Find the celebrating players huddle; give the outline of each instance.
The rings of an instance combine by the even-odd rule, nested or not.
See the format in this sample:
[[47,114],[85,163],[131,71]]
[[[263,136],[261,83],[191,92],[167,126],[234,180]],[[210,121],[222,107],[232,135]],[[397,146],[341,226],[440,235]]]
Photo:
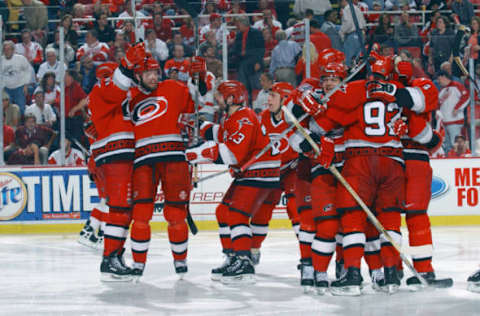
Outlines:
[[[299,243],[300,255],[300,284],[307,290],[315,289],[318,294],[360,295],[363,278],[360,272],[361,258],[367,262],[374,290],[395,294],[403,277],[402,259],[395,246],[403,241],[400,230],[401,212],[405,212],[413,266],[420,275],[407,278],[407,285],[415,290],[425,281],[433,287],[452,287],[452,279],[436,279],[432,263],[432,238],[427,210],[430,197],[432,170],[429,164],[429,153],[435,152],[442,143],[443,132],[432,129],[429,117],[438,108],[438,90],[428,78],[412,78],[412,64],[392,56],[381,56],[374,51],[354,70],[363,69],[358,80],[347,82],[348,73],[342,52],[326,48],[319,56],[321,78],[306,78],[296,89],[286,82],[275,83],[270,90],[267,109],[258,116],[247,104],[247,93],[242,83],[232,80],[221,82],[214,92],[215,102],[224,114],[220,124],[204,121],[197,126],[202,143],[188,147],[183,138],[182,115],[195,112],[194,98],[185,84],[172,80],[158,81],[159,66],[140,43],[129,49],[120,66],[106,65],[89,97],[91,120],[87,131],[92,140],[91,149],[95,165],[91,170],[109,209],[108,215],[102,215],[106,223],[103,230],[104,248],[100,271],[104,281],[137,281],[144,272],[151,235],[149,222],[152,218],[156,191],[160,181],[165,197],[164,216],[168,224],[168,234],[176,273],[182,275],[187,272],[188,227],[186,223],[192,181],[191,166],[205,162],[228,165],[233,180],[216,212],[225,263],[211,270],[211,279],[227,284],[255,283],[255,265],[259,264],[261,245],[266,236],[273,210],[283,192],[287,199],[287,211]],[[199,79],[198,90],[201,96],[206,93],[206,68],[203,59],[196,57],[191,64],[191,76]],[[337,169],[385,229],[379,231],[335,173]],[[124,246],[130,225],[133,265],[129,268],[123,259]],[[99,224],[93,217],[83,230],[82,241],[90,240]],[[336,281],[329,282],[327,269],[336,251]],[[469,280],[473,288],[480,289],[480,277],[474,274]]]

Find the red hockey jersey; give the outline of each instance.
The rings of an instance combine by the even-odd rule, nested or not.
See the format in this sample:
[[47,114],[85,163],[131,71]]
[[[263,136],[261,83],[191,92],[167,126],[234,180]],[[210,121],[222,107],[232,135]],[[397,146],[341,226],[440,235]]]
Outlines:
[[277,121],[272,113],[268,110],[264,110],[261,114],[261,121],[262,129],[265,129],[266,133],[269,137],[271,142],[273,142],[272,151],[273,156],[277,155],[281,155],[281,164],[280,171],[282,172],[288,168],[298,157],[298,153],[293,150],[289,144],[288,140],[289,136],[294,132],[292,131],[286,135],[280,138],[281,134],[290,126],[285,122],[283,111],[281,120]]
[[194,103],[186,85],[176,80],[167,80],[159,83],[156,90],[147,94],[141,91],[134,96],[129,100],[128,109],[128,114],[132,121],[135,137],[135,158],[134,163],[136,167],[147,164],[165,161],[185,161],[185,146],[181,134],[181,128],[179,120],[182,113],[194,113]]
[[230,116],[225,118],[222,124],[213,126],[213,137],[215,142],[219,143],[219,153],[224,163],[232,167],[235,173],[235,182],[240,185],[244,185],[260,187],[278,187],[280,179],[280,174],[281,156],[270,150],[264,154],[242,173],[239,172],[240,168],[248,161],[269,144],[269,138],[266,131],[262,131],[261,125],[255,113],[252,109],[246,107],[242,107]]
[[128,90],[115,79],[119,76],[120,70],[118,69],[114,73],[113,80],[109,79],[104,80],[96,84],[88,96],[88,106],[91,116],[91,120],[95,127],[98,135],[96,140],[91,145],[91,150],[97,166],[113,161],[126,160],[133,160],[134,154],[134,140],[133,127],[130,121],[124,119],[124,115],[121,104],[125,100]]

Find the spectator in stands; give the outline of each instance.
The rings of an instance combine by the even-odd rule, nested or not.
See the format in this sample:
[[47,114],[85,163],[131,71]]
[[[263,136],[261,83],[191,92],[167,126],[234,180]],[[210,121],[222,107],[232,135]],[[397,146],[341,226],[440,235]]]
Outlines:
[[295,3],[293,8],[293,12],[298,15],[301,14],[306,13],[304,12],[308,9],[314,10],[313,11],[315,15],[315,19],[321,24],[323,23],[323,17],[326,11],[332,9],[332,5],[331,5],[330,1],[303,0],[295,0]]
[[199,49],[201,55],[204,55],[204,53],[207,47],[213,47],[214,49],[216,58],[222,58],[222,47],[221,42],[218,42],[216,38],[215,32],[212,31],[205,34],[206,38],[204,42],[200,44]]
[[57,119],[56,115],[53,109],[50,105],[45,103],[44,91],[41,87],[37,87],[34,93],[34,102],[26,108],[25,112],[25,116],[31,115],[35,116],[37,124],[44,125],[48,126],[48,127],[52,128]]
[[321,28],[319,23],[314,20],[310,22],[310,42],[314,44],[317,51],[317,52],[321,52],[323,49],[327,48],[331,48],[331,42],[329,38],[325,33],[321,32]]
[[262,30],[262,33],[264,38],[265,50],[265,54],[263,59],[264,67],[268,68],[270,63],[272,51],[277,44],[278,42],[277,40],[273,38],[271,29],[267,27]]
[[112,45],[113,46],[109,47],[109,57],[110,61],[115,59],[115,54],[118,49],[120,49],[126,52],[130,46],[130,45],[126,39],[125,35],[121,32],[117,32],[115,36],[115,40]]
[[114,56],[112,60],[118,64],[120,64],[122,59],[125,55],[125,50],[118,48],[115,51]]
[[[346,59],[346,65],[351,67],[353,59],[359,54],[361,50],[360,43],[360,39],[356,31],[349,5],[346,0],[341,0],[342,14],[342,21],[340,31],[340,35],[344,41],[344,47]],[[357,0],[353,0],[353,5],[356,16],[358,20],[359,27],[363,32],[366,28],[366,23],[363,14],[356,4]]]
[[199,17],[198,21],[199,25],[200,28],[209,23],[209,18],[211,14],[216,13],[217,13],[217,10],[215,1],[206,1],[205,5],[201,12],[200,11],[200,15],[204,15],[206,17]]
[[216,38],[217,42],[221,42],[222,40],[221,21],[221,17],[222,16],[217,13],[212,13],[209,18],[210,23],[203,26],[200,30],[200,41],[202,41],[206,40],[206,33],[211,32],[215,33]]
[[78,81],[78,74],[73,70],[68,70],[65,76],[65,103],[66,125],[66,129],[75,139],[81,140],[84,134],[83,131],[84,112],[87,104],[87,96],[80,85]]
[[[72,46],[67,42],[65,42],[64,56],[66,64],[69,64],[73,62],[75,57],[75,52]],[[57,30],[54,35],[54,43],[51,43],[46,46],[46,50],[50,49],[54,49],[55,51],[56,56],[59,56],[59,31]]]
[[454,0],[451,6],[453,13],[452,15],[455,21],[456,20],[460,22],[458,23],[465,25],[469,25],[472,19],[475,15],[472,3],[468,0]]
[[48,22],[47,8],[46,8],[45,4],[38,0],[22,0],[24,6],[23,11],[23,15],[26,22],[25,28],[32,30],[35,40],[43,46],[46,44],[46,30]]
[[395,25],[394,32],[394,38],[397,44],[397,46],[401,47],[416,46],[421,46],[421,44],[417,27],[411,23],[409,15],[407,11],[403,11],[400,17],[399,23]]
[[447,158],[458,158],[471,157],[472,155],[467,143],[466,140],[465,136],[461,135],[457,135],[456,137],[455,135],[454,143],[452,148],[447,154]]
[[430,48],[429,63],[433,64],[435,71],[437,71],[440,69],[440,65],[445,61],[449,60],[451,56],[454,43],[454,35],[453,30],[449,27],[448,20],[444,16],[440,16],[436,21],[436,28],[431,32],[430,41]]
[[204,56],[206,63],[207,70],[214,74],[214,75],[217,79],[223,77],[223,70],[222,61],[218,60],[215,54],[216,52],[215,48],[212,46],[207,46],[204,53]]
[[264,51],[264,41],[262,33],[258,30],[250,27],[250,23],[248,17],[244,16],[238,18],[236,23],[237,31],[236,38],[233,47],[233,53],[238,63],[238,78],[245,86],[248,92],[250,101],[252,94],[252,90],[259,88],[259,77],[262,71]]
[[393,40],[394,32],[394,27],[391,21],[390,15],[386,14],[381,14],[379,18],[378,24],[375,29],[373,33],[373,41],[387,46],[396,48],[396,44]]
[[[275,18],[277,17],[277,13],[273,1],[269,0],[260,0],[258,1],[257,2],[257,8],[252,12],[255,13],[261,13],[263,14],[265,10],[270,9],[272,13]],[[258,21],[262,20],[263,16],[253,16],[252,18],[252,22],[255,23]]]
[[[40,66],[37,73],[37,80],[39,83],[47,72],[51,72],[55,73],[56,78],[60,78],[61,72],[60,62],[57,59],[57,57],[56,52],[54,48],[50,47],[45,50],[46,57],[46,61],[40,65]],[[69,68],[65,65],[64,71]]]
[[4,150],[8,148],[8,146],[9,146],[14,143],[15,139],[15,132],[13,128],[5,123],[5,114],[4,112],[4,117],[3,136],[3,144]]
[[[62,17],[61,21],[61,25],[65,28],[64,29],[65,42],[68,42],[75,51],[78,47],[78,33],[74,30],[73,25],[73,18],[70,14],[66,14]],[[57,44],[60,41],[56,39]]]
[[[320,68],[318,56],[319,55],[314,45],[310,42],[310,71],[311,73],[310,77],[316,78],[320,78]],[[305,44],[302,51],[302,55],[299,59],[295,68],[296,75],[301,78],[299,81],[306,78],[306,60],[307,48]]]
[[4,124],[8,126],[9,126],[15,130],[18,126],[20,122],[21,118],[21,114],[19,106],[10,102],[10,98],[8,94],[4,89],[3,94],[3,100]]
[[29,29],[24,29],[21,33],[21,38],[22,42],[15,44],[15,53],[22,55],[31,63],[36,71],[40,65],[43,61],[44,57],[43,56],[43,50],[39,43],[32,41],[32,37],[31,33]]
[[125,23],[121,24],[123,25],[120,31],[123,34],[125,39],[129,45],[134,45],[137,41],[136,35],[134,31],[134,25],[132,21],[128,20],[123,22]]
[[[136,29],[134,30],[136,38],[139,40],[144,39],[145,33],[145,26],[147,22],[145,18],[145,16],[142,12],[137,10],[135,14],[137,19],[136,26]],[[133,13],[131,3],[132,0],[127,0],[125,3],[125,9],[126,10],[121,13],[120,12],[119,18],[123,18],[117,22],[117,28],[123,28],[124,24],[128,21],[132,22],[132,26],[133,25],[135,25],[132,21],[133,20],[126,20],[133,17]]]
[[193,56],[194,50],[193,52],[193,47],[184,43],[181,33],[177,32],[176,31],[173,35],[173,39],[167,45],[167,46],[169,50],[169,56],[173,56],[174,47],[177,45],[181,45],[182,46],[184,51],[184,56],[189,57]]
[[[288,39],[292,40],[296,42],[301,45],[304,43],[305,39],[305,25],[304,21],[301,16],[296,16],[294,21],[290,21],[290,25],[285,31]],[[311,22],[313,18],[313,12],[311,9],[307,9],[305,14],[305,18],[310,20]]]
[[298,57],[301,52],[301,47],[295,41],[287,40],[285,32],[280,30],[276,34],[276,38],[278,42],[277,46],[273,49],[269,71],[275,80],[281,82],[283,81],[291,83],[295,87],[296,85],[296,79],[295,68],[296,62]]
[[472,34],[470,36],[468,42],[468,44],[471,48],[471,52],[470,50],[471,57],[475,60],[475,64],[478,64],[480,59],[479,58],[479,54],[478,52],[480,49],[479,35],[480,31],[480,19],[478,16],[474,16],[471,21],[470,25]]
[[276,31],[281,30],[282,28],[282,24],[273,17],[272,12],[270,9],[267,9],[263,10],[263,19],[261,19],[257,21],[253,24],[253,28],[257,29],[262,30],[266,28],[270,28],[273,36],[275,35]]
[[253,107],[254,111],[258,114],[267,108],[268,108],[268,96],[271,88],[273,84],[273,78],[270,74],[265,72],[261,74],[260,79],[260,84],[262,88],[259,92],[256,99],[253,102]]
[[[77,149],[72,147],[70,139],[65,138],[65,166],[73,166],[71,167],[85,166],[85,159],[83,153]],[[61,149],[58,149],[51,154],[48,159],[48,165],[61,165]]]
[[60,109],[60,87],[56,83],[56,77],[55,73],[51,72],[47,72],[43,77],[40,82],[39,87],[44,91],[45,99],[45,103],[49,104],[58,112],[56,109]]
[[160,63],[163,64],[163,62],[167,60],[169,53],[166,43],[160,39],[157,38],[154,30],[152,29],[147,29],[146,32],[146,41],[145,43],[146,51],[150,52],[155,59]]
[[413,77],[416,78],[423,78],[421,77],[429,78],[429,77],[426,73],[423,68],[423,64],[421,58],[414,58],[412,59],[413,73]]
[[[246,13],[244,9],[243,11],[241,4],[241,0],[234,0],[232,1],[231,2],[231,10],[226,13],[229,14],[244,14]],[[226,20],[227,24],[232,25],[234,24],[234,19],[232,18],[227,18]]]
[[195,45],[195,35],[194,31],[195,27],[195,23],[191,17],[189,17],[184,19],[184,23],[180,26],[179,33],[181,34],[183,41],[185,44],[190,46]]
[[164,70],[168,74],[169,68],[175,67],[178,71],[178,78],[180,81],[187,82],[189,77],[190,63],[189,59],[184,57],[184,51],[182,45],[174,45],[173,58],[168,60],[165,64]]
[[329,37],[331,43],[331,47],[338,50],[343,51],[343,44],[339,33],[339,29],[337,24],[338,16],[338,12],[335,10],[326,10],[324,17],[324,22],[321,27],[320,31],[325,34]]
[[75,19],[81,19],[92,18],[91,16],[86,14],[85,6],[81,3],[76,3],[73,5],[72,12],[72,29],[76,31],[77,32],[82,31],[88,29],[89,29],[94,26],[91,22],[87,21],[79,20],[75,21]]
[[2,68],[1,72],[4,80],[5,90],[9,95],[12,102],[18,105],[23,113],[25,109],[26,97],[28,94],[28,86],[30,82],[33,70],[32,66],[24,56],[18,54],[14,54],[14,43],[11,41],[5,41],[3,45]]
[[108,60],[109,48],[107,44],[102,42],[98,42],[98,34],[94,29],[90,29],[87,33],[85,39],[85,43],[77,50],[76,57],[79,62],[84,56],[90,57],[93,61],[96,66]]
[[91,57],[84,55],[86,56],[83,56],[80,62],[81,64],[80,68],[81,84],[82,89],[88,94],[96,83],[96,73],[95,75],[96,68]]
[[439,83],[442,88],[439,93],[439,100],[440,110],[442,114],[446,132],[446,135],[443,146],[447,154],[452,147],[456,136],[461,134],[462,128],[465,122],[464,115],[464,110],[467,106],[469,102],[469,93],[463,84],[453,81],[451,75],[444,71],[440,71],[437,78]]
[[175,80],[179,80],[179,72],[177,68],[176,67],[172,67],[164,70],[168,78],[168,79]]
[[452,63],[449,61],[444,61],[440,66],[440,71],[442,71],[446,72],[450,75],[452,80],[461,83],[463,83],[462,79],[454,75],[452,71]]
[[107,19],[108,15],[105,13],[101,13],[98,17],[95,22],[95,29],[97,32],[98,36],[98,40],[105,43],[110,47],[113,43],[115,39],[115,31],[110,25]]
[[161,39],[162,41],[166,42],[172,39],[172,26],[170,22],[163,19],[163,17],[161,13],[155,13],[152,18],[153,20],[152,24],[148,27],[152,28],[155,31],[157,38]]
[[34,165],[46,164],[49,150],[57,134],[50,128],[46,126],[36,124],[36,119],[34,115],[30,114],[25,116],[25,124],[17,129],[15,133],[15,144],[11,144],[7,150],[6,148],[6,153],[13,151],[8,160],[8,164],[24,165],[25,164],[36,164]]

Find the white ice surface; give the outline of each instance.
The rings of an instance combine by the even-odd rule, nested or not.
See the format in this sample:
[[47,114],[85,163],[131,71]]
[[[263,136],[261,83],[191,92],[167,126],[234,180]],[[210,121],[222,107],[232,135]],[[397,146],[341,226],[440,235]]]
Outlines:
[[[449,315],[480,315],[480,294],[466,292],[466,278],[477,269],[480,262],[480,227],[433,228],[435,242],[434,263],[438,277],[451,276],[455,282],[453,288],[432,290],[416,293],[409,292],[403,283],[399,293],[391,296],[373,292],[368,285],[362,297],[335,297],[328,294],[322,297],[303,293],[298,284],[299,272],[295,269],[298,262],[298,246],[292,231],[271,231],[263,245],[261,262],[257,269],[257,284],[249,287],[228,287],[210,280],[208,271],[222,261],[217,233],[201,232],[196,236],[190,238],[189,257],[189,271],[184,280],[178,280],[174,272],[166,234],[153,234],[146,271],[140,284],[103,284],[99,280],[100,253],[84,247],[76,242],[77,235],[21,236],[0,236],[0,266],[3,272],[0,278],[0,315],[227,315],[410,315]],[[370,281],[364,264],[362,272],[365,280]],[[333,278],[335,272],[331,268],[328,275]]]

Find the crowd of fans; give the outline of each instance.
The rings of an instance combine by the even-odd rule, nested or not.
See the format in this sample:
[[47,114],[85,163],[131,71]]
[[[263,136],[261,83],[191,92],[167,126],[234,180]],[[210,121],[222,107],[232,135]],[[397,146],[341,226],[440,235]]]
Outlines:
[[[0,13],[5,22],[2,60],[5,158],[8,164],[33,164],[58,163],[54,152],[59,146],[60,99],[59,26],[64,26],[65,46],[65,114],[67,138],[75,142],[87,144],[83,130],[88,94],[96,82],[95,68],[105,61],[119,62],[130,45],[141,39],[145,41],[147,49],[161,65],[163,77],[188,82],[190,59],[196,52],[194,22],[184,9],[179,8],[170,0],[142,0],[135,3],[136,13],[132,12],[131,0],[88,0],[74,1],[36,0],[10,0],[0,3]],[[217,0],[192,3],[192,7],[200,12],[198,53],[206,59],[207,68],[216,82],[222,80],[222,38],[227,37],[229,79],[238,79],[247,87],[252,107],[258,112],[266,108],[268,90],[274,81],[286,81],[295,86],[306,76],[305,59],[309,50],[311,61],[311,76],[318,76],[317,58],[320,51],[330,47],[344,51],[348,67],[355,63],[362,49],[347,0],[315,1],[282,1],[262,0],[249,2],[240,0]],[[478,63],[480,44],[479,38],[480,20],[473,10],[479,0],[367,0],[361,1],[353,0],[360,27],[368,43],[379,42],[382,54],[397,54],[413,63],[415,77],[425,76],[434,79],[440,91],[440,111],[447,133],[444,149],[447,157],[458,157],[469,155],[467,138],[480,136],[468,134],[467,106],[469,102],[468,82],[452,59],[456,25],[463,24],[471,27],[471,35],[461,49],[464,64],[468,56],[463,48],[468,45],[471,57]],[[72,165],[84,163],[72,149],[68,141],[67,162]],[[306,47],[304,17],[310,20],[310,47]],[[222,14],[256,13],[226,18],[228,29],[222,28]],[[474,72],[480,76],[480,63]],[[130,18],[135,15],[137,22]]]

